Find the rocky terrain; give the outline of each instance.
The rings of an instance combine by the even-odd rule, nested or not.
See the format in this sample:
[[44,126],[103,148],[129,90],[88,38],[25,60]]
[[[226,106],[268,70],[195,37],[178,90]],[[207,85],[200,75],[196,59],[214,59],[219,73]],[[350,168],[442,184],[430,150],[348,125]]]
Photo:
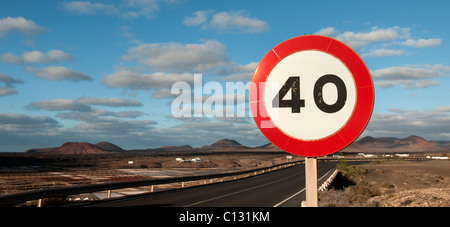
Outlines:
[[358,207],[430,207],[450,207],[450,160],[431,160],[429,161],[380,161],[362,165],[350,166],[344,166],[340,168],[344,176],[337,177],[334,187],[327,191],[319,192],[319,206]]

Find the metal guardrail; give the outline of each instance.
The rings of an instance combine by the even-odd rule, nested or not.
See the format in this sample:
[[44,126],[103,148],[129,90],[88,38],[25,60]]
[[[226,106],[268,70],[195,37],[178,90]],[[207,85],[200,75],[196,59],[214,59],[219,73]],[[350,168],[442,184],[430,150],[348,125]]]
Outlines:
[[107,183],[87,185],[65,187],[23,192],[8,195],[0,196],[0,206],[7,206],[29,201],[38,200],[41,202],[43,198],[59,197],[79,194],[114,190],[118,189],[131,188],[174,183],[185,182],[209,179],[228,177],[254,173],[255,176],[257,172],[263,173],[267,170],[285,168],[289,166],[298,165],[305,161],[295,161],[297,162],[292,162],[280,164],[268,167],[237,172],[196,176],[181,177],[158,179],[130,181]]

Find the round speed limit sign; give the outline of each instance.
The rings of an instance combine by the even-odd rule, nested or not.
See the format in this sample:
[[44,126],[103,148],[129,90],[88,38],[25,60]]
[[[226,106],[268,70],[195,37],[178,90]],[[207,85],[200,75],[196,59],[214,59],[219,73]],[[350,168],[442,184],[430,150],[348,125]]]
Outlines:
[[371,116],[374,102],[374,90],[370,73],[361,58],[350,48],[341,42],[328,37],[313,35],[307,35],[290,39],[279,44],[266,54],[259,64],[254,73],[250,90],[250,105],[255,122],[262,132],[273,144],[290,153],[303,156],[312,157],[327,155],[339,151],[353,142],[362,132],[366,126]]

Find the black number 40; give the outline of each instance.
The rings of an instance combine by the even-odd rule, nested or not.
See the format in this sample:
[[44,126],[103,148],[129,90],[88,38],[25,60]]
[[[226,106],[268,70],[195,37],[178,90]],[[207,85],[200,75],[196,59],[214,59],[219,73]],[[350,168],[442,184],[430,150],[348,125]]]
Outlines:
[[[313,95],[316,106],[322,111],[328,113],[333,113],[337,112],[342,109],[345,105],[347,97],[347,92],[345,84],[342,79],[332,74],[328,74],[319,78],[316,82],[314,86]],[[300,76],[294,76],[288,78],[288,79],[279,91],[272,101],[272,108],[279,108],[290,107],[293,114],[294,113],[301,113],[300,108],[305,107],[305,100],[300,98]],[[336,86],[338,95],[335,103],[330,105],[326,103],[323,98],[323,86],[328,83],[332,83]],[[283,99],[290,89],[291,91],[291,100],[285,100]]]

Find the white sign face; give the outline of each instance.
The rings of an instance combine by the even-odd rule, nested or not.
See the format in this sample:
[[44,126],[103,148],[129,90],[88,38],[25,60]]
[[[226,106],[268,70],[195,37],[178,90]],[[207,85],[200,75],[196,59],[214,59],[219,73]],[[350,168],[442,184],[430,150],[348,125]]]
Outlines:
[[268,115],[276,127],[291,137],[301,140],[308,141],[317,140],[328,137],[336,133],[345,125],[352,115],[356,104],[356,91],[355,82],[351,73],[347,67],[338,59],[332,55],[321,51],[313,50],[304,50],[292,54],[286,57],[275,66],[267,78],[264,94],[264,100]]

